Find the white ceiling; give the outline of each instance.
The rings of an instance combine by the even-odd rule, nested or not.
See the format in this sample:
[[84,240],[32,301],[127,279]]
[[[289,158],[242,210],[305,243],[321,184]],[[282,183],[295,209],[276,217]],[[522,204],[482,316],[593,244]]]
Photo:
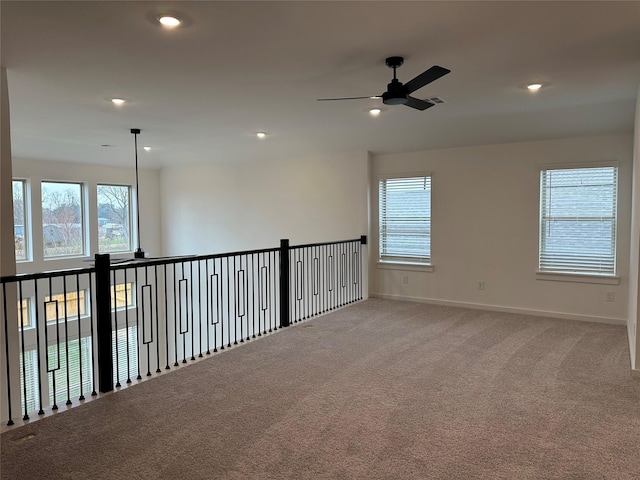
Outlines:
[[[133,142],[130,128],[142,128],[139,145],[152,145],[153,151],[140,153],[142,166],[202,164],[353,151],[395,152],[632,131],[636,96],[640,82],[640,2],[483,2],[264,2],[4,1],[0,2],[1,28],[1,63],[8,71],[13,157],[122,165],[132,164]],[[437,94],[448,102],[422,112],[403,106],[383,106],[380,118],[372,118],[367,111],[382,102],[371,99],[317,103],[316,98],[381,94],[392,76],[383,59],[394,54],[406,58],[397,75],[404,83],[434,64],[452,69],[452,73],[412,94],[421,99]],[[185,25],[170,32],[153,21],[158,13],[169,10],[185,19]],[[549,85],[534,95],[522,86],[535,80]],[[118,109],[109,100],[119,96],[129,101]],[[270,133],[263,141],[254,136],[259,130]]]

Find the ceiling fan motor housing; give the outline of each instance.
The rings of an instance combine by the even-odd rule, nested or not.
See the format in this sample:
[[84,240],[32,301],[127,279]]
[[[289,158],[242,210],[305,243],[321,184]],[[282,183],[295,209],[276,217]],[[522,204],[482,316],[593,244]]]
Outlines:
[[394,78],[388,85],[387,91],[383,93],[382,98],[384,104],[389,105],[403,105],[407,103],[408,92],[406,87],[401,82]]

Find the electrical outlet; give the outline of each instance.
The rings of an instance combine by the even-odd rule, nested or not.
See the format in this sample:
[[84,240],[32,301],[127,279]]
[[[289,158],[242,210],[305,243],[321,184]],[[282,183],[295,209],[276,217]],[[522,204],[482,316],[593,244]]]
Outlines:
[[478,282],[477,286],[478,290],[484,290],[485,288],[485,282],[483,281],[478,281]]
[[615,296],[614,292],[607,292],[606,295],[606,302],[614,302],[615,300]]
[[403,275],[402,283],[404,284],[408,284],[409,282],[409,280],[408,275]]

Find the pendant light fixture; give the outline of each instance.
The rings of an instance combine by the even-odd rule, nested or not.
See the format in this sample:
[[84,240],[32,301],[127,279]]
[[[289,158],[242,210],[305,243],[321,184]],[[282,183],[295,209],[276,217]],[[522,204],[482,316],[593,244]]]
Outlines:
[[141,259],[145,258],[145,253],[141,247],[140,222],[140,212],[139,189],[138,155],[137,136],[142,130],[133,127],[130,131],[134,136],[135,158],[135,165],[136,187],[136,212],[137,234],[137,248],[134,253],[134,257],[137,259]]

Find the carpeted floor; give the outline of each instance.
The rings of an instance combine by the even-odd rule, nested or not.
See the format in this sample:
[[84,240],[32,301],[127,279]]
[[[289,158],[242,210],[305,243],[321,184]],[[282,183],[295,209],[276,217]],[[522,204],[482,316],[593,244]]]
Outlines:
[[100,478],[171,479],[579,479],[640,479],[640,383],[630,377],[627,335],[623,327],[375,299],[370,299],[275,334],[54,416],[1,434],[1,478],[5,479],[96,479]]

